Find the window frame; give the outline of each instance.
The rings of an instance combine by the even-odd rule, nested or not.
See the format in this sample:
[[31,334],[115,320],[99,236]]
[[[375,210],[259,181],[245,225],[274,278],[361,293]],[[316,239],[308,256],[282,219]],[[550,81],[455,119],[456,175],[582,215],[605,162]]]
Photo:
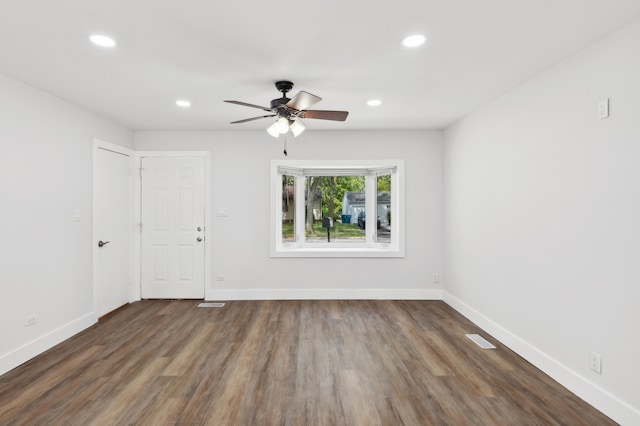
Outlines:
[[[270,257],[404,257],[404,160],[271,160],[271,225]],[[365,226],[365,242],[335,242],[328,243],[306,242],[304,234],[305,227],[300,225],[305,223],[305,187],[304,182],[307,176],[344,176],[361,175],[365,176],[365,208],[366,216],[377,218],[377,176],[391,174],[391,217],[395,219],[391,234],[390,242],[377,242],[377,226]],[[294,198],[295,208],[295,242],[282,242],[282,175],[295,176],[295,194]]]

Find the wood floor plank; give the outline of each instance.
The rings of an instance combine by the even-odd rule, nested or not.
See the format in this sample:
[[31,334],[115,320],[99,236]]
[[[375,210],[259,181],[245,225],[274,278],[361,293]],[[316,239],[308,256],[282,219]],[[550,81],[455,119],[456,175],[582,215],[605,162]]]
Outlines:
[[[169,301],[151,300],[131,304],[43,354],[0,377],[0,425],[14,425],[308,425],[611,425],[616,424],[508,349],[444,303],[437,301],[230,301],[222,308],[198,308],[198,301]],[[497,346],[494,350],[482,350],[463,334],[478,332]]]
[[181,345],[180,349],[171,360],[169,364],[161,374],[165,376],[176,376],[183,375],[188,370],[189,366],[194,364],[199,356],[203,356],[202,348],[206,346],[206,344],[212,337],[219,326],[213,323],[203,323],[198,329],[194,336],[189,339],[188,343]]
[[383,424],[379,416],[372,390],[369,385],[366,377],[361,374],[359,370],[342,370],[340,373],[340,385],[337,390],[341,406],[343,407],[345,419],[350,419],[352,425],[370,426]]
[[2,401],[0,405],[0,419],[14,415],[18,415],[26,411],[28,407],[35,405],[33,401],[40,401],[44,399],[49,395],[49,391],[58,387],[69,376],[77,373],[83,369],[83,365],[100,353],[102,347],[96,346],[92,346],[81,350],[76,356],[67,358],[56,365],[34,381],[18,387],[15,397],[9,400]]
[[178,419],[183,410],[186,405],[186,400],[179,398],[169,398],[161,400],[157,405],[151,406],[149,412],[150,414],[136,423],[142,426],[166,426],[178,424]]
[[[153,397],[151,390],[156,388],[148,385],[153,383],[155,378],[160,374],[169,362],[167,358],[158,357],[151,359],[147,365],[138,373],[129,379],[125,386],[122,386],[120,391],[114,399],[89,424],[95,425],[114,424],[123,419],[133,418],[137,418],[136,411],[137,406],[144,405],[145,401]],[[130,404],[135,400],[137,404]]]

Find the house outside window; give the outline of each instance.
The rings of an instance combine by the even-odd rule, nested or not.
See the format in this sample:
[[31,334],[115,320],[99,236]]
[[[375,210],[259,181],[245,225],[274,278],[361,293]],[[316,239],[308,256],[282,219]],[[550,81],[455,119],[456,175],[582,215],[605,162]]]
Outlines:
[[403,160],[344,161],[274,160],[271,167],[272,179],[272,225],[271,257],[404,257],[404,219]]

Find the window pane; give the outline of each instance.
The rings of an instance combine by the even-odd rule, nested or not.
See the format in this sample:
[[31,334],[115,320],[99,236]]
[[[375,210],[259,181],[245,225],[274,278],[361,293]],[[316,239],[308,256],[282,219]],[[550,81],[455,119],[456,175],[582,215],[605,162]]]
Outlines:
[[295,202],[294,198],[295,192],[295,180],[293,176],[283,175],[282,178],[282,243],[295,242]]
[[[308,176],[305,180],[306,208],[305,239],[309,242],[332,242],[347,243],[352,242],[365,243],[364,222],[360,228],[358,220],[359,216],[365,209],[365,176]],[[331,219],[333,226],[329,228],[329,234],[323,224],[323,219]]]
[[392,222],[391,213],[391,175],[383,175],[377,177],[377,200],[376,204],[377,220],[377,242],[382,243],[391,243]]

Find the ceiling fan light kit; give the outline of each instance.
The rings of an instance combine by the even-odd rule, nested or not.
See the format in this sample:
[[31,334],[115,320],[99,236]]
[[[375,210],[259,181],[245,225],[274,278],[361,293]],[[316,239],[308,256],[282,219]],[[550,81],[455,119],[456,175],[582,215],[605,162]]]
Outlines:
[[286,134],[289,129],[289,123],[287,119],[283,117],[280,117],[276,122],[278,130],[280,134]]
[[278,124],[276,120],[271,126],[267,128],[267,132],[272,136],[276,138],[278,138],[280,134],[279,130],[278,129]]
[[291,123],[289,127],[294,136],[295,138],[305,130],[305,126],[302,123],[298,118],[295,118]]
[[348,115],[348,111],[337,111],[307,110],[307,108],[323,99],[305,91],[301,91],[292,98],[288,98],[286,95],[293,87],[293,83],[289,81],[279,81],[275,83],[276,89],[282,93],[282,97],[271,100],[270,107],[266,107],[233,100],[225,100],[224,102],[260,109],[271,114],[231,122],[231,124],[236,124],[271,117],[276,117],[276,121],[266,130],[270,135],[277,138],[281,134],[285,134],[290,131],[296,137],[304,131],[305,127],[299,118],[319,119],[337,121],[345,121]]

